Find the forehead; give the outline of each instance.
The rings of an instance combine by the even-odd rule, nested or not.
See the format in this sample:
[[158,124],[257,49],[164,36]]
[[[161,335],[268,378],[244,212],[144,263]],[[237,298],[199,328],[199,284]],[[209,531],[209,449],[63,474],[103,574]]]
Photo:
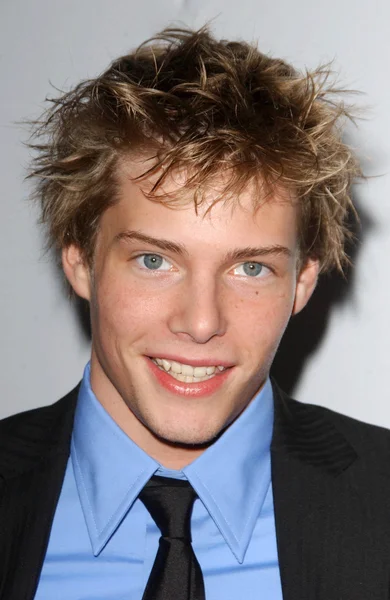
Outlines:
[[135,182],[147,197],[153,197],[161,200],[166,204],[184,205],[196,202],[204,203],[207,208],[218,200],[223,201],[224,205],[233,205],[251,200],[255,209],[269,198],[276,200],[297,203],[297,197],[293,190],[288,188],[286,184],[276,182],[271,185],[269,176],[265,181],[260,169],[255,176],[253,170],[245,171],[243,166],[234,169],[228,164],[211,172],[202,180],[201,184],[192,184],[192,180],[199,181],[199,174],[195,167],[165,165],[164,160],[157,151],[153,153],[141,150],[137,155],[133,154],[123,158],[118,162],[116,174],[119,185],[123,188],[128,180]]
[[[258,182],[253,182],[244,187],[240,194],[226,193],[226,176],[218,175],[201,190],[195,190],[186,185],[190,176],[188,172],[178,170],[171,173],[154,192],[153,187],[161,173],[154,173],[150,176],[142,177],[149,164],[144,160],[127,162],[117,172],[118,194],[118,202],[102,216],[101,230],[106,231],[112,236],[127,228],[141,230],[151,236],[158,236],[189,244],[205,245],[218,243],[226,247],[256,243],[269,244],[282,242],[292,247],[296,244],[297,221],[297,202],[291,194],[283,188],[267,189]],[[195,206],[200,198],[200,204]]]

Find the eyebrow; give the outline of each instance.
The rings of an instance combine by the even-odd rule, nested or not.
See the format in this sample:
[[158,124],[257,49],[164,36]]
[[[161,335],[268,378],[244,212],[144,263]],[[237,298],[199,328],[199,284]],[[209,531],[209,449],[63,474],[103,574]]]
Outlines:
[[114,241],[128,240],[129,241],[135,240],[155,246],[163,250],[170,251],[177,254],[182,255],[189,255],[184,245],[180,244],[170,241],[149,236],[138,231],[127,230],[120,233],[115,236]]
[[[159,248],[163,250],[172,252],[179,255],[188,256],[188,252],[184,245],[164,239],[156,238],[149,236],[138,231],[126,230],[116,235],[114,241],[126,240],[131,241],[136,240]],[[228,252],[225,258],[226,261],[236,261],[247,258],[253,258],[272,255],[275,256],[285,256],[289,258],[292,256],[291,250],[287,247],[277,244],[268,246],[238,248]]]
[[285,256],[289,258],[292,257],[292,253],[290,249],[284,246],[278,245],[270,245],[272,246],[251,247],[247,247],[229,251],[226,257],[228,261],[237,261],[242,259],[273,255],[274,256]]

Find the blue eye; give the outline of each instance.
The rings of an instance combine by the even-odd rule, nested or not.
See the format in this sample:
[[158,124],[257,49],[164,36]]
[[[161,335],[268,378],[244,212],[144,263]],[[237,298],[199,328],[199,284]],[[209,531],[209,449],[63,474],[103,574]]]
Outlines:
[[155,270],[159,268],[162,265],[163,261],[162,257],[157,255],[150,254],[148,255],[144,255],[143,258],[143,263],[146,268]]
[[246,276],[254,278],[264,274],[269,270],[263,264],[256,262],[245,262],[238,266],[233,270],[236,275]]
[[164,258],[157,254],[144,254],[137,257],[136,260],[141,267],[147,270],[152,270],[156,271],[159,270],[166,271],[171,268],[171,264]]

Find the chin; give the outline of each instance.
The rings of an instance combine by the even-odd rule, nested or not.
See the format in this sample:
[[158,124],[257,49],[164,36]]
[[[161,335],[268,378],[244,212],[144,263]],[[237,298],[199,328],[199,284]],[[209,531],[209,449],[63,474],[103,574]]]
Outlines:
[[152,433],[161,441],[172,446],[192,448],[205,448],[212,444],[219,436],[222,432],[222,428],[210,428],[210,425],[206,428],[201,429],[184,427],[175,427],[167,428],[166,425],[162,427],[151,428]]

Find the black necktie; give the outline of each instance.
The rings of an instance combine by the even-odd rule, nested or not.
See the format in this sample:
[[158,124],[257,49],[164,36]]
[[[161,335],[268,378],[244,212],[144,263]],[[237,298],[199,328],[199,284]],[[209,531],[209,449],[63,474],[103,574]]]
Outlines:
[[188,481],[153,476],[142,491],[139,497],[151,515],[161,532],[158,551],[143,595],[142,600],[205,600],[204,586],[202,572],[191,545],[190,519],[193,505],[196,495]]

